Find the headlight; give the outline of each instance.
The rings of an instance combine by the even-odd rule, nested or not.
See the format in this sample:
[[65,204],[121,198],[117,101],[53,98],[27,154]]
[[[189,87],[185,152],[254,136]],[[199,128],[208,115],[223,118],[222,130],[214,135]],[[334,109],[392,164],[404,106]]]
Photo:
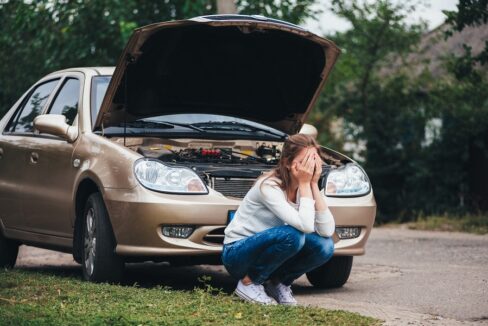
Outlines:
[[331,170],[327,178],[326,188],[326,196],[346,197],[361,196],[370,192],[371,186],[367,176],[361,168],[355,164],[351,163],[334,170]]
[[152,190],[171,193],[192,194],[207,194],[208,190],[198,175],[190,169],[185,167],[174,167],[166,165],[157,160],[145,159],[141,159],[135,162],[134,173],[137,179],[143,186]]

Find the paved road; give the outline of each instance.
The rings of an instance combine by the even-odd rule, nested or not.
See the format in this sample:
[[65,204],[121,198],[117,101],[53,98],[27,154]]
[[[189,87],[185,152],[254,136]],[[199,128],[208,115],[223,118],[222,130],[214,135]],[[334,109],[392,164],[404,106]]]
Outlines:
[[[483,236],[457,233],[418,231],[408,230],[404,228],[378,228],[373,230],[365,256],[356,257],[349,282],[342,288],[333,290],[317,290],[311,287],[306,278],[302,277],[294,283],[293,289],[300,304],[318,306],[331,309],[343,309],[383,319],[389,325],[462,325],[467,324],[488,325],[488,235]],[[198,277],[204,274],[212,276],[211,284],[229,293],[233,291],[235,283],[222,266],[171,267],[166,264],[132,264],[128,267],[126,279],[129,284],[136,282],[142,286],[166,285],[176,289],[191,289],[199,284]],[[46,270],[62,275],[81,275],[79,266],[74,263],[69,255],[22,246],[17,265],[21,269]]]

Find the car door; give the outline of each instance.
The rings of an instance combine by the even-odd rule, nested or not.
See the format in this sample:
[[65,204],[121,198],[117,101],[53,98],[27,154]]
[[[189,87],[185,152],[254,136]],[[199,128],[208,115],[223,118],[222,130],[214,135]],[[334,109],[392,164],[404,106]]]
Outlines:
[[0,140],[0,217],[5,227],[12,229],[22,229],[26,224],[25,216],[22,212],[22,207],[25,203],[25,198],[23,195],[23,187],[26,180],[25,170],[28,166],[26,147],[30,138],[34,136],[33,119],[42,112],[47,102],[60,80],[60,78],[54,78],[49,80],[43,81],[33,87],[25,96],[18,106],[2,133]]
[[[75,176],[77,169],[73,165],[72,159],[75,143],[69,143],[60,137],[44,134],[38,134],[34,137],[30,137],[28,141],[24,144],[27,154],[24,158],[27,162],[25,172],[25,180],[23,190],[24,201],[22,205],[22,211],[25,217],[25,229],[33,232],[68,238],[72,238],[72,196]],[[83,82],[83,75],[73,73],[64,77],[55,93],[46,110],[46,114],[64,114],[69,125],[76,125]]]

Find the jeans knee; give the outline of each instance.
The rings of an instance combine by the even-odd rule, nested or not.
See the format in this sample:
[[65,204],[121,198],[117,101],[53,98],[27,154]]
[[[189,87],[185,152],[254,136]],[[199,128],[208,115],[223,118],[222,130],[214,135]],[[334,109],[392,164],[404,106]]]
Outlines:
[[327,237],[325,238],[321,238],[323,239],[321,245],[321,253],[324,258],[324,260],[328,260],[333,256],[335,248],[334,243],[331,237]]
[[305,243],[305,234],[295,228],[290,226],[287,226],[283,229],[285,229],[285,234],[284,241],[290,248],[290,250],[297,252],[301,250]]
[[328,261],[333,255],[335,249],[334,244],[334,243],[331,237],[322,237],[318,235],[317,235],[314,240],[316,244],[316,255],[317,257],[321,257],[324,262]]

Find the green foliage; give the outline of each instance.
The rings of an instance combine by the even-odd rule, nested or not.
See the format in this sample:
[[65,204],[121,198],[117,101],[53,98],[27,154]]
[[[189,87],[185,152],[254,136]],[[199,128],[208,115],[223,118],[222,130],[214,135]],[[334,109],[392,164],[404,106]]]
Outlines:
[[204,287],[199,287],[189,291],[179,291],[166,287],[156,286],[149,288],[142,288],[138,286],[123,286],[82,282],[71,276],[13,270],[11,271],[0,271],[0,324],[5,325],[167,325],[340,325],[379,325],[378,320],[353,313],[341,311],[334,311],[310,307],[264,306],[247,303],[213,288],[208,284],[209,278],[203,278]]
[[408,228],[411,229],[423,230],[440,231],[450,231],[465,232],[477,234],[488,234],[488,217],[484,215],[468,215],[460,217],[454,217],[446,215],[440,216],[428,216],[420,217],[414,222],[408,223]]
[[114,65],[134,28],[156,22],[187,18],[199,15],[215,13],[215,2],[211,0],[180,0],[158,1],[124,0],[67,1],[53,0],[26,1],[10,1],[0,2],[0,55],[3,59],[0,65],[0,115],[1,117],[29,86],[44,75],[54,70],[77,66],[99,66]]
[[[461,81],[440,81],[432,88],[430,102],[433,111],[442,118],[443,124],[440,137],[429,147],[429,154],[426,158],[427,166],[431,172],[431,189],[436,190],[430,194],[431,203],[424,199],[427,212],[442,213],[448,211],[458,213],[486,211],[488,208],[486,200],[486,182],[488,176],[485,170],[488,159],[488,86],[486,79],[480,76],[479,80],[466,79]],[[437,210],[432,207],[435,203]]]
[[[488,0],[460,0],[457,6],[457,11],[444,11],[444,13],[447,17],[446,22],[452,26],[454,30],[461,31],[468,26],[472,26],[484,24],[488,23]],[[452,31],[449,32],[452,34]]]
[[380,82],[385,76],[377,76],[380,68],[396,63],[398,65],[405,56],[411,52],[412,48],[419,40],[422,32],[425,28],[425,24],[407,25],[404,21],[406,16],[414,10],[413,6],[406,6],[402,4],[393,5],[388,1],[379,1],[372,3],[353,1],[342,1],[334,0],[332,4],[332,11],[352,24],[352,28],[344,32],[338,33],[329,37],[341,47],[343,52],[330,77],[323,96],[319,99],[319,106],[323,115],[322,120],[319,112],[313,118],[312,122],[319,120],[319,128],[322,135],[321,141],[335,138],[328,133],[328,120],[340,117],[347,119],[346,127],[348,135],[364,139],[362,134],[369,132],[363,129],[360,133],[357,127],[364,125],[372,111],[376,112],[380,109],[371,106],[370,97],[377,93]]
[[[451,28],[446,31],[445,34],[446,38],[450,37],[455,31],[459,32],[468,27],[472,27],[482,25],[488,23],[488,0],[460,0],[457,6],[458,11],[443,11],[447,17],[446,22]],[[475,65],[484,65],[488,63],[488,41],[485,41],[485,49],[478,54],[473,56],[471,47],[464,44],[465,54],[454,58],[451,63],[451,70],[457,79],[470,78],[477,78],[478,73],[475,69]]]

